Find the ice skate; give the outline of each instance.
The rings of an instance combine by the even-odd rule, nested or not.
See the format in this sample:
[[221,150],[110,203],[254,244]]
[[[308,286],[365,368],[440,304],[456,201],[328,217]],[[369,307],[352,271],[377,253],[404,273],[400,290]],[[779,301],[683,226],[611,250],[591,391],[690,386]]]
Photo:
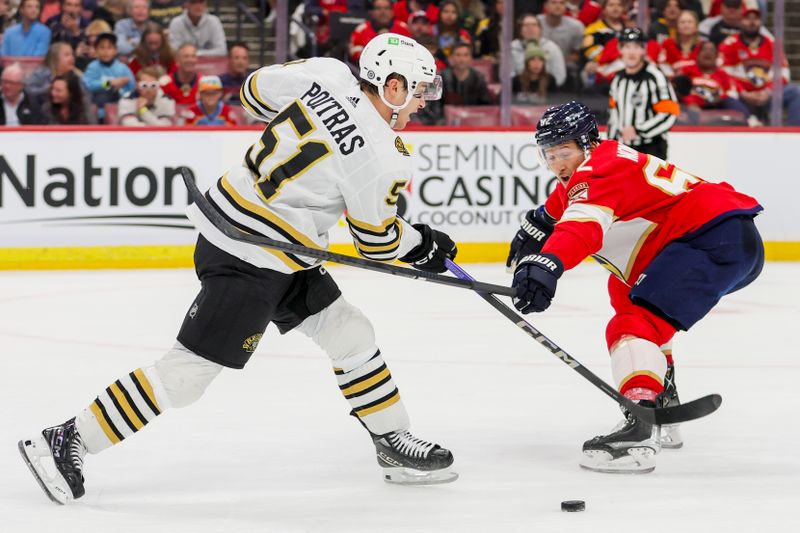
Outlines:
[[384,472],[384,481],[391,483],[413,485],[440,484],[455,481],[459,475],[449,469],[454,460],[452,453],[436,444],[414,437],[408,430],[381,435],[373,435],[373,440],[376,447],[377,459]]
[[[676,386],[674,365],[670,364],[667,370],[664,381],[664,391],[658,396],[657,403],[658,407],[667,407],[681,404],[680,403]],[[659,434],[659,443],[663,449],[677,449],[683,447],[683,441],[679,424],[661,426]]]
[[83,460],[86,453],[86,449],[75,426],[75,419],[73,418],[63,424],[44,429],[40,436],[19,441],[18,448],[25,462],[41,487],[52,501],[64,505],[84,495]]
[[[614,428],[610,434],[596,437],[587,441],[583,445],[583,457],[580,463],[581,467],[589,470],[606,473],[647,473],[655,470],[655,456],[661,449],[658,437],[658,427],[644,422],[624,410],[626,419]],[[641,406],[654,407],[652,402],[640,401]]]

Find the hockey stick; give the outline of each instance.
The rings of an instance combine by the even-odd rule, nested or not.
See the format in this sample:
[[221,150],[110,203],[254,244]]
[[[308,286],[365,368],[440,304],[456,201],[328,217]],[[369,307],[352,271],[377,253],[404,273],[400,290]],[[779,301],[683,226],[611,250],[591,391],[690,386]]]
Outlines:
[[[662,425],[674,424],[700,418],[712,413],[718,409],[722,400],[721,395],[713,394],[676,406],[661,408],[649,408],[638,405],[624,396],[568,354],[556,344],[536,329],[521,316],[495,297],[476,288],[479,295],[502,314],[562,361],[637,417],[651,424]],[[454,262],[446,260],[448,270],[460,279],[471,280],[471,276]]]
[[219,230],[229,238],[237,241],[346,265],[377,272],[413,279],[418,279],[444,285],[471,290],[481,291],[482,293],[512,296],[514,291],[509,287],[485,283],[470,279],[469,280],[387,264],[296,244],[279,241],[260,235],[253,235],[242,231],[229,222],[211,205],[206,197],[200,192],[190,171],[185,168],[181,168],[182,176],[191,197],[205,217]]

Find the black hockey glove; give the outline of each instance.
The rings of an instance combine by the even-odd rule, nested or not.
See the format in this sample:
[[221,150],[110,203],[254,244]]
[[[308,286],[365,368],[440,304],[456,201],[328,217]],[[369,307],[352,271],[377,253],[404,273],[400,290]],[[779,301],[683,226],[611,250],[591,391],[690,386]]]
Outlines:
[[512,284],[515,291],[513,302],[516,308],[524,314],[545,311],[550,305],[552,299],[555,295],[557,282],[565,270],[560,259],[554,254],[544,253],[546,254],[533,254],[521,258],[516,268]]
[[512,241],[510,247],[510,251],[506,263],[506,268],[511,268],[521,258],[528,255],[539,253],[548,237],[552,234],[556,221],[546,213],[543,205],[536,209],[528,211],[520,227]]
[[423,237],[421,243],[398,260],[410,264],[417,269],[430,272],[441,273],[446,271],[445,258],[454,259],[457,253],[456,245],[448,235],[442,232],[434,230],[425,224],[413,224],[413,227],[419,231]]

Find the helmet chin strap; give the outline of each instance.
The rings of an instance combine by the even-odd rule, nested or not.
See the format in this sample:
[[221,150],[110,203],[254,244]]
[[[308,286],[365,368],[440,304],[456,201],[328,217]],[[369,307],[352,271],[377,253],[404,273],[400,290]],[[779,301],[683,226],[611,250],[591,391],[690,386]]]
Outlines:
[[382,102],[393,111],[389,122],[390,129],[391,127],[393,130],[399,117],[399,111],[406,107],[410,102],[414,95],[409,91],[403,104],[399,106],[392,104],[385,98],[384,91],[384,86],[379,86],[378,89],[379,96]]

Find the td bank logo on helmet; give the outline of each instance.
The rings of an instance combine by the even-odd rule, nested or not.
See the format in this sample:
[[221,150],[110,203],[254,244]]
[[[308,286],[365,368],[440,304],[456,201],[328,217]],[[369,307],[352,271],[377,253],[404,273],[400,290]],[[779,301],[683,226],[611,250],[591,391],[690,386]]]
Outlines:
[[387,43],[388,45],[397,46],[404,46],[414,48],[414,41],[409,41],[400,37],[393,37],[388,37]]

